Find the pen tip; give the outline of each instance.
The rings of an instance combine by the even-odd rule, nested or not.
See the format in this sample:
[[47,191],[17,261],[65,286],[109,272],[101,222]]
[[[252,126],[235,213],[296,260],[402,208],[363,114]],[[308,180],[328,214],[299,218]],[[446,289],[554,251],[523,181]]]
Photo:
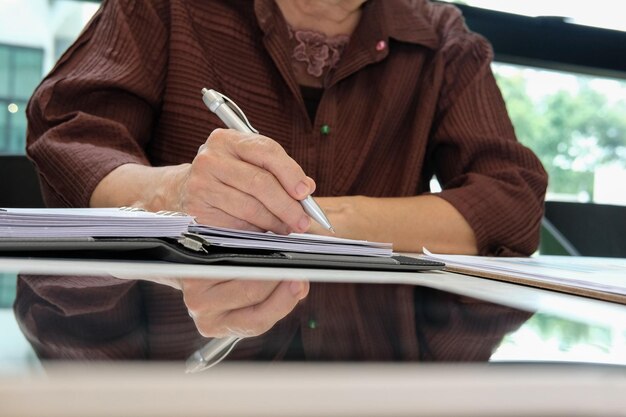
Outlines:
[[329,230],[331,233],[335,234],[335,231],[333,227],[330,227]]

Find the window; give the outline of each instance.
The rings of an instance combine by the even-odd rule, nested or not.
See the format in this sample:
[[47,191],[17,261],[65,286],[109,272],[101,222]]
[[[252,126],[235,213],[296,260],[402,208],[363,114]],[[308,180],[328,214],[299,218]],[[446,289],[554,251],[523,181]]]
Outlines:
[[559,71],[554,71],[524,66],[495,63],[493,67],[519,140],[534,151],[538,155],[549,174],[548,200],[589,202],[626,205],[626,190],[613,185],[626,180],[626,93],[626,81]]
[[7,0],[0,0],[0,155],[25,154],[26,123],[25,108],[32,93],[42,78],[51,68],[58,58],[73,41],[98,8],[99,4],[90,2],[71,0],[31,0],[27,1]]
[[18,154],[23,153],[26,127],[25,107],[30,96],[41,78],[43,51],[39,49],[0,45],[0,137],[5,138],[0,143],[0,153],[7,154]]
[[461,4],[497,11],[527,16],[555,16],[562,17],[568,22],[587,26],[626,31],[626,22],[623,18],[623,14],[617,12],[623,4],[620,0],[596,0],[592,2],[578,2],[567,0],[526,0],[522,1],[516,0],[438,0],[452,3]]
[[4,273],[0,273],[0,310],[4,308],[10,308],[12,305],[15,297],[17,277],[16,274]]

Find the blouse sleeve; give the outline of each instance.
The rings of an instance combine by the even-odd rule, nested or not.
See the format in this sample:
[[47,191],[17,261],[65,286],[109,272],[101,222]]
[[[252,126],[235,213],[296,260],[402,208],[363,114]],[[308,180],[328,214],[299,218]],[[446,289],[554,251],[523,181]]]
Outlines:
[[44,198],[48,206],[67,206],[86,207],[97,184],[113,169],[125,163],[149,164],[143,148],[150,139],[155,119],[159,112],[166,68],[166,50],[167,34],[166,25],[157,1],[107,0],[77,40],[61,58],[51,72],[37,88],[29,103],[28,110],[27,154],[35,162],[40,174]]
[[547,175],[540,162],[533,152],[518,142],[501,94],[490,67],[493,55],[490,45],[481,36],[468,32],[461,21],[451,22],[442,52],[446,63],[445,79],[432,136],[434,147],[433,154],[436,174],[442,186],[441,197],[448,201],[463,215],[475,232],[480,255],[530,255],[538,246],[540,225],[543,212],[543,204],[547,181]]
[[138,282],[104,277],[88,277],[82,276],[70,277],[34,276],[19,276],[17,296],[14,306],[15,315],[22,331],[33,347],[39,357],[43,359],[78,359],[82,360],[111,359],[141,359],[147,357],[146,324]]

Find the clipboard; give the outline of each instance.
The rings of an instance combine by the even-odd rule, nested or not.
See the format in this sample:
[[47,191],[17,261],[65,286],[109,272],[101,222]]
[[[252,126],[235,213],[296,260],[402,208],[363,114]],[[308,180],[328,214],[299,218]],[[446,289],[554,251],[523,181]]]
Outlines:
[[137,238],[117,237],[78,238],[70,237],[18,238],[0,238],[0,256],[9,257],[133,260],[146,260],[196,264],[279,267],[331,269],[369,270],[412,272],[443,270],[445,266],[444,262],[398,255],[387,257],[326,254],[280,251],[236,249],[213,246],[190,234],[186,234],[179,239],[142,237]]

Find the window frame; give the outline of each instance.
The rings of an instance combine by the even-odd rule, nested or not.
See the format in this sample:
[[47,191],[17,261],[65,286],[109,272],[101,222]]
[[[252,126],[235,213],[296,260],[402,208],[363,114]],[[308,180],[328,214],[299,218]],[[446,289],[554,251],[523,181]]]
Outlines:
[[452,4],[461,10],[469,29],[486,37],[493,47],[495,55],[494,60],[500,62],[610,78],[626,79],[626,60],[623,59],[626,42],[626,32],[582,25],[567,22],[564,17],[554,16],[546,16],[532,17],[486,9],[460,4],[445,2],[445,4]]

